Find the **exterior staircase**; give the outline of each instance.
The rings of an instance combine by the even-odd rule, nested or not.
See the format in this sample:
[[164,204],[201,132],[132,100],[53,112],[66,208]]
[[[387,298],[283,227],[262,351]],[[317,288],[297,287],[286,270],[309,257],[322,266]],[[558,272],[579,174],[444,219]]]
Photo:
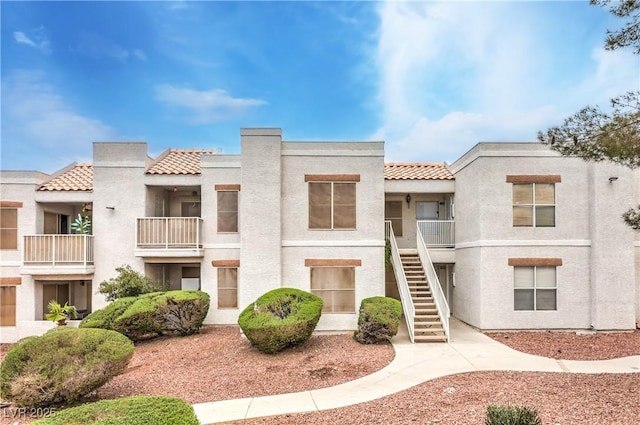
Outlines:
[[447,338],[436,307],[424,270],[419,257],[417,253],[401,253],[400,256],[407,281],[415,309],[414,328],[414,342],[446,342]]

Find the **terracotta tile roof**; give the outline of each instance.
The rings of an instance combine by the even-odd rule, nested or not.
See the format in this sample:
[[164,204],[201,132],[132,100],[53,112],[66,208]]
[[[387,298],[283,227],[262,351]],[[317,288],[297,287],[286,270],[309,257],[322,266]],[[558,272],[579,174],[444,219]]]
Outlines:
[[454,180],[453,174],[449,171],[444,163],[386,163],[384,167],[384,176],[385,180]]
[[74,164],[71,168],[55,176],[48,182],[40,186],[39,191],[93,191],[93,169],[91,164]]
[[196,149],[170,149],[158,158],[155,164],[147,170],[146,174],[169,174],[176,175],[197,174],[201,174],[201,154],[212,154],[216,152],[212,150]]

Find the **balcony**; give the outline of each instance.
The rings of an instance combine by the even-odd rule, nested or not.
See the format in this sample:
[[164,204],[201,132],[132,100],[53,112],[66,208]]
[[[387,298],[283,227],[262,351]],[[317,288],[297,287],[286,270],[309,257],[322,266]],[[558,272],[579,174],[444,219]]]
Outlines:
[[455,252],[453,248],[455,247],[455,224],[454,220],[417,220],[418,236],[418,244],[421,238],[426,248],[428,248],[431,258],[434,263],[455,263]]
[[42,275],[65,274],[84,275],[93,273],[95,269],[94,264],[93,235],[86,235],[42,234],[44,235],[28,235],[23,237],[21,274]]
[[147,217],[137,219],[136,226],[136,244],[135,255],[141,257],[177,257],[181,258],[188,257],[204,257],[201,235],[202,219],[198,217]]

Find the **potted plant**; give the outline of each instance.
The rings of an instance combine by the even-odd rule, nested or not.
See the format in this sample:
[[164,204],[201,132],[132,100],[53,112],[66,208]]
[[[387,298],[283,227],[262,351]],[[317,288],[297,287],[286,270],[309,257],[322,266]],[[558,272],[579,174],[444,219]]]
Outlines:
[[68,319],[75,319],[77,316],[77,311],[74,305],[69,306],[67,302],[63,307],[56,300],[51,300],[48,305],[49,313],[45,315],[45,317],[60,326],[65,326]]

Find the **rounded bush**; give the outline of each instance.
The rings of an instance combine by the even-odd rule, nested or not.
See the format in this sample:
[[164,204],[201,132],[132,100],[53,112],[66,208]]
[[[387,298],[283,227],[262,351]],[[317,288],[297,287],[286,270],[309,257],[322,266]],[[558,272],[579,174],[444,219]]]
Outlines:
[[161,335],[189,335],[197,332],[201,327],[208,312],[210,301],[209,295],[201,291],[177,291],[148,293],[135,297],[127,297],[116,300],[103,309],[95,311],[89,315],[81,322],[80,327],[96,327],[113,330],[122,333],[134,341],[138,341],[157,337]]
[[82,328],[99,328],[113,330],[113,324],[117,318],[123,314],[136,300],[136,297],[124,297],[112,302],[103,309],[97,310],[87,316],[80,322],[79,327]]
[[10,349],[0,367],[0,397],[14,402],[18,407],[42,407],[76,402],[125,370],[134,352],[133,343],[126,337],[116,332],[100,329],[85,329],[58,327],[41,336],[28,338],[19,342]]
[[321,298],[308,292],[292,288],[279,288],[266,293],[260,297],[256,301],[245,308],[239,316],[238,323],[244,333],[253,346],[265,353],[272,354],[307,341],[313,332],[320,318],[323,305]]
[[365,344],[373,344],[388,341],[397,334],[402,313],[402,307],[400,301],[387,297],[371,297],[363,300],[360,307],[358,322],[358,328],[354,333],[354,339],[359,342]]
[[33,425],[146,425],[150,424],[159,425],[200,425],[192,407],[180,399],[161,396],[135,396],[111,400],[105,400],[59,411],[47,418],[36,421]]

